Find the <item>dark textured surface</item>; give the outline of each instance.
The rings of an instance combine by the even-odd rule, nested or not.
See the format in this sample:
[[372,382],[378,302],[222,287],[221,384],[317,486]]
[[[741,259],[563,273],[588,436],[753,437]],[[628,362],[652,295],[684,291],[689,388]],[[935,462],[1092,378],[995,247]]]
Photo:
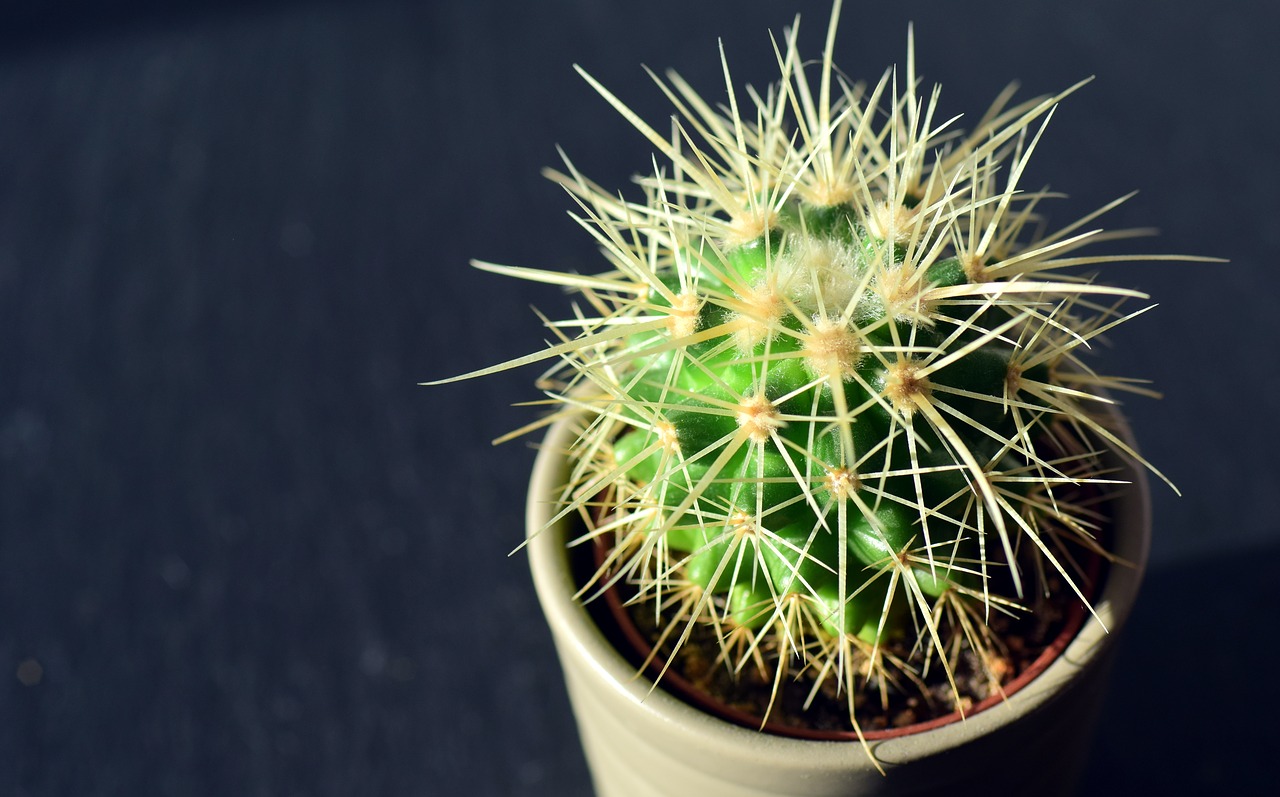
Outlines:
[[[655,2],[618,9],[590,0],[542,3],[206,4],[182,13],[141,2],[81,15],[69,4],[9,13],[0,28],[0,795],[587,794],[589,783],[548,638],[517,545],[529,447],[485,443],[531,416],[510,403],[532,397],[529,372],[433,389],[414,384],[524,353],[543,339],[528,304],[559,308],[558,295],[467,269],[467,258],[592,270],[592,245],[564,216],[569,201],[536,173],[561,143],[599,183],[619,187],[648,161],[648,148],[570,70],[577,61],[653,120],[667,112],[638,65],[675,66],[712,97],[718,89],[717,35],[741,77],[762,84],[774,71],[765,29],[780,30],[792,13],[772,2]],[[1135,402],[1130,414],[1148,455],[1185,489],[1184,499],[1158,488],[1154,571],[1122,654],[1087,783],[1094,794],[1152,777],[1151,793],[1192,794],[1254,785],[1268,762],[1262,740],[1280,696],[1260,674],[1274,658],[1277,600],[1252,574],[1274,572],[1278,548],[1273,397],[1280,391],[1269,270],[1280,244],[1275,105],[1274,13],[1247,2],[1219,2],[1211,18],[1163,5],[1096,3],[922,3],[863,20],[858,3],[846,9],[838,61],[851,74],[872,77],[903,56],[906,20],[915,19],[921,73],[944,84],[944,112],[975,114],[1014,76],[1032,93],[1052,92],[1094,72],[1100,78],[1063,105],[1043,142],[1032,177],[1072,194],[1053,214],[1064,222],[1136,186],[1144,192],[1106,221],[1109,227],[1160,225],[1163,237],[1141,248],[1228,256],[1231,266],[1141,265],[1115,268],[1112,280],[1149,290],[1164,306],[1117,335],[1107,370],[1152,377],[1169,399]],[[817,54],[825,10],[806,5],[807,52]],[[1242,698],[1215,699],[1220,687],[1242,687]]]

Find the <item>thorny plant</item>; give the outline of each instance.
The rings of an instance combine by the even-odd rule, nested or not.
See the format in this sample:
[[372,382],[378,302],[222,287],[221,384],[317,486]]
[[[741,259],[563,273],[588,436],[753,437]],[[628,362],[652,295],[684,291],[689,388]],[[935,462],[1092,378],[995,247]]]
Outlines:
[[815,693],[825,684],[845,696],[852,724],[857,691],[917,685],[925,667],[940,666],[951,681],[961,650],[975,653],[996,691],[1004,674],[992,654],[1001,644],[986,626],[992,613],[1023,613],[1053,579],[1085,600],[1074,558],[1084,551],[1107,555],[1097,536],[1104,521],[1080,495],[1079,485],[1117,485],[1102,454],[1115,450],[1148,466],[1108,422],[1111,392],[1151,393],[1136,380],[1101,375],[1079,356],[1097,337],[1146,310],[1125,308],[1142,293],[1097,283],[1081,266],[1172,257],[1079,254],[1086,245],[1140,235],[1142,230],[1104,232],[1090,225],[1127,196],[1051,233],[1038,212],[1049,191],[1022,189],[1024,171],[1058,102],[1077,88],[1012,105],[1013,87],[1001,94],[967,135],[938,114],[938,89],[922,96],[910,37],[904,78],[891,69],[873,86],[848,81],[832,62],[840,2],[835,2],[821,61],[806,65],[797,49],[798,19],[773,46],[782,78],[764,92],[735,90],[722,49],[727,103],[713,106],[673,72],[654,80],[676,110],[665,136],[580,68],[585,80],[666,159],[640,182],[643,202],[616,196],[585,178],[565,159],[565,172],[547,171],[578,204],[577,222],[597,241],[609,268],[592,276],[476,262],[485,271],[566,287],[581,296],[570,318],[545,324],[560,341],[537,353],[458,377],[464,379],[552,359],[539,384],[557,411],[515,435],[569,417],[580,426],[553,524],[577,514],[587,531],[578,542],[605,540],[609,551],[581,598],[624,581],[654,610],[667,643],[678,650],[698,625],[714,626],[721,661],[732,670],[755,665],[774,673],[774,685],[801,672]]

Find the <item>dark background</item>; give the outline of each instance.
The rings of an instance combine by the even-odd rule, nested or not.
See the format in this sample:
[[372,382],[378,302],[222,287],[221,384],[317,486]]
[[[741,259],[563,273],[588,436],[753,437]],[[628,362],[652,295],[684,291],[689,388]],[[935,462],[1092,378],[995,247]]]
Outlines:
[[[736,77],[762,86],[776,71],[769,39],[803,9],[805,53],[819,56],[826,3],[561,0],[471,3],[41,3],[0,11],[0,795],[580,795],[590,787],[552,648],[518,553],[530,445],[486,442],[531,418],[532,370],[440,388],[415,385],[531,351],[544,340],[529,304],[560,312],[558,293],[470,270],[467,259],[589,271],[598,267],[591,243],[565,215],[571,202],[537,173],[561,145],[602,185],[619,188],[649,163],[649,147],[570,70],[579,62],[653,122],[669,112],[639,66],[676,67],[709,98],[723,97],[715,39],[722,37]],[[1149,291],[1162,306],[1114,335],[1106,370],[1152,378],[1168,398],[1133,401],[1128,411],[1147,455],[1183,488],[1183,498],[1158,485],[1152,571],[1124,644],[1086,782],[1090,793],[1198,794],[1254,787],[1272,769],[1279,553],[1274,278],[1280,231],[1275,6],[1243,0],[1196,3],[1077,2],[847,3],[836,60],[847,73],[872,79],[904,56],[907,21],[915,20],[920,73],[944,84],[943,112],[975,118],[1009,79],[1021,79],[1025,98],[1099,75],[1056,114],[1028,180],[1070,193],[1052,211],[1062,224],[1135,187],[1143,192],[1105,220],[1108,227],[1160,226],[1163,236],[1132,249],[1224,256],[1230,265],[1141,264],[1113,267],[1109,281]]]

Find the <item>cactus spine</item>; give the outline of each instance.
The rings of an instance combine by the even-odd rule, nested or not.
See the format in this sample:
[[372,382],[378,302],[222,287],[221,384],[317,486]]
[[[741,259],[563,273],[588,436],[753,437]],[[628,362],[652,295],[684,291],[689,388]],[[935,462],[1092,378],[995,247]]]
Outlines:
[[938,93],[920,96],[910,44],[905,77],[890,70],[873,87],[845,82],[831,63],[838,2],[821,61],[805,68],[791,27],[780,50],[781,79],[766,92],[740,96],[727,74],[724,108],[704,100],[675,74],[656,80],[678,113],[672,134],[661,135],[583,71],[585,78],[667,161],[639,181],[645,201],[619,199],[574,170],[550,173],[577,201],[580,225],[597,241],[610,266],[594,277],[477,263],[491,271],[570,287],[582,296],[571,319],[549,325],[561,342],[542,352],[467,377],[554,357],[540,384],[551,399],[582,425],[559,517],[576,513],[609,548],[608,560],[582,594],[623,581],[664,613],[667,632],[678,648],[696,624],[713,624],[730,669],[761,662],[778,677],[803,671],[817,689],[825,680],[847,696],[851,719],[856,691],[937,665],[950,675],[959,650],[973,650],[985,666],[999,643],[984,627],[992,612],[1022,612],[1051,577],[1082,595],[1073,559],[1083,551],[1105,552],[1096,537],[1103,520],[1076,498],[1081,484],[1111,484],[1099,454],[1109,448],[1136,457],[1099,416],[1111,390],[1145,391],[1128,380],[1098,375],[1079,355],[1099,334],[1135,315],[1124,307],[1140,293],[1099,284],[1081,270],[1116,258],[1078,253],[1093,241],[1124,236],[1088,227],[1119,201],[1049,234],[1038,212],[1048,193],[1022,189],[1022,174],[1062,94],[1015,104],[1002,95],[966,136],[936,114]]

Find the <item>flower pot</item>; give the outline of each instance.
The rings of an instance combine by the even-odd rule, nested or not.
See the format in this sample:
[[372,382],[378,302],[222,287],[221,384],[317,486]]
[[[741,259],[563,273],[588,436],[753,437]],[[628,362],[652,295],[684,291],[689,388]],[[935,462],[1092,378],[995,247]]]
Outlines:
[[855,741],[819,741],[784,737],[747,729],[695,709],[638,674],[635,666],[619,653],[575,595],[578,589],[566,544],[574,518],[547,526],[554,513],[554,497],[568,478],[567,452],[574,439],[571,426],[564,420],[551,428],[535,464],[527,506],[529,558],[536,589],[555,641],[597,793],[603,797],[757,795],[850,795],[965,794],[982,789],[984,794],[1071,794],[1088,745],[1091,729],[1099,709],[1116,636],[1132,606],[1146,562],[1150,529],[1150,511],[1145,474],[1124,462],[1117,463],[1132,486],[1112,504],[1113,552],[1133,566],[1110,566],[1094,610],[1066,651],[1037,677],[999,704],[955,722],[910,735],[869,741],[867,748]]

